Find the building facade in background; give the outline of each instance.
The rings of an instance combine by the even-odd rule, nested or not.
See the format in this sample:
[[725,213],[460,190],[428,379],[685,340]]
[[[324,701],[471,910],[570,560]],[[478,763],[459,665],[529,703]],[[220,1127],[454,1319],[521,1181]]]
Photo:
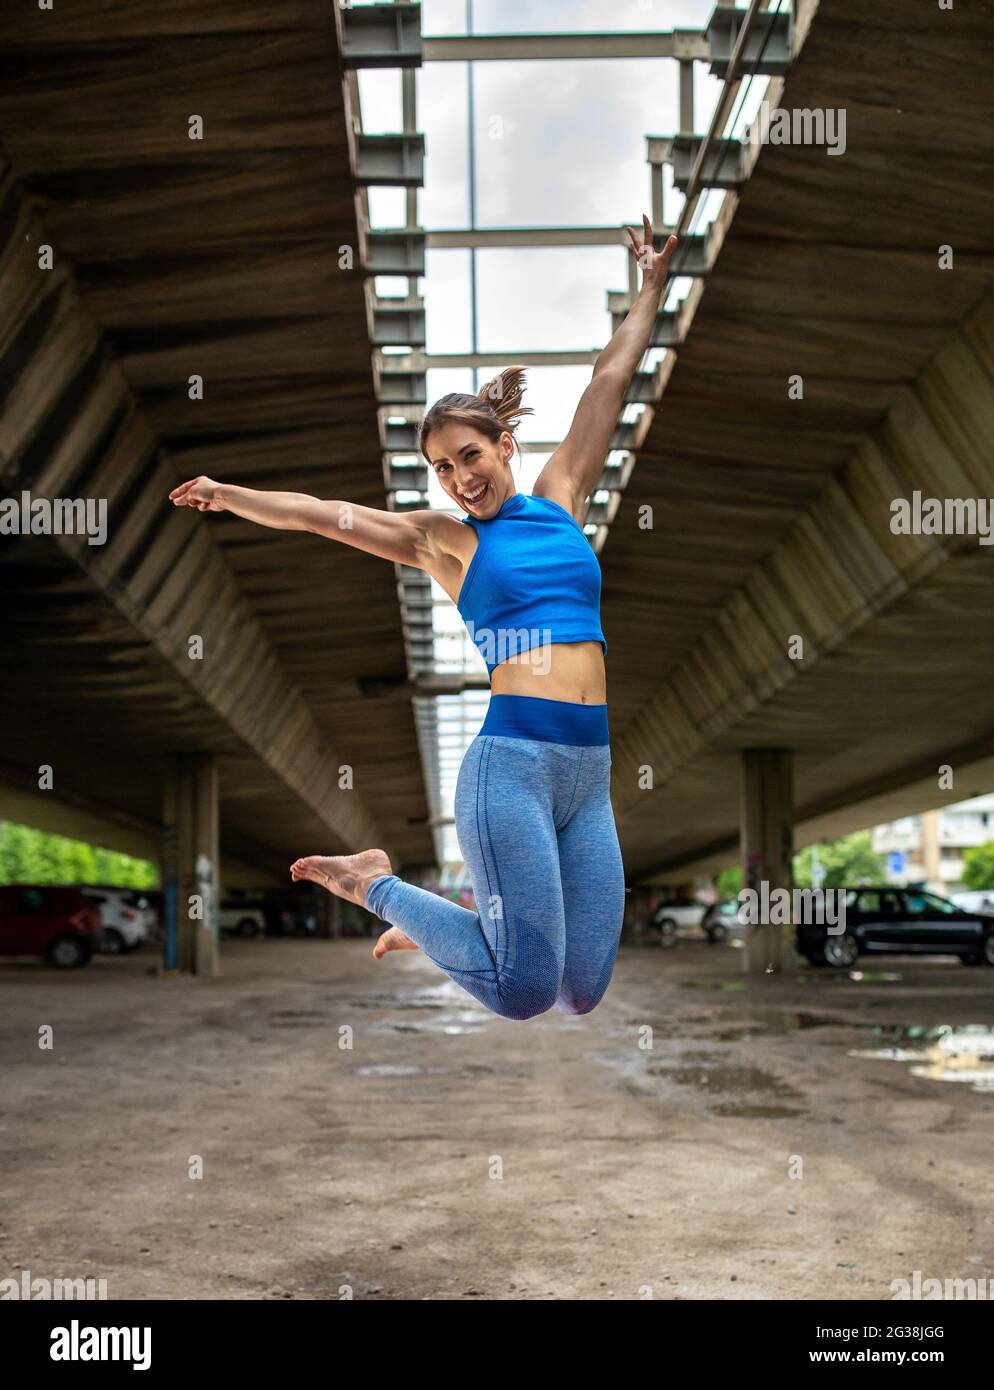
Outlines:
[[964,852],[994,839],[994,794],[985,794],[943,809],[930,811],[874,827],[872,843],[873,851],[888,855],[887,880],[897,884],[924,883],[928,890],[947,895],[965,887],[962,880]]

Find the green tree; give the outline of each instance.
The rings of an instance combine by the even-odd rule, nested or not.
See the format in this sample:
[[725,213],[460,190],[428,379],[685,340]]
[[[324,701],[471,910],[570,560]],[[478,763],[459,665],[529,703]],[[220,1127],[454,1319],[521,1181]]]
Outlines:
[[[872,851],[872,832],[857,832],[833,842],[818,844],[818,858],[825,875],[821,886],[827,888],[847,887],[864,883],[881,883],[886,881],[885,856]],[[793,862],[794,886],[800,888],[814,887],[812,880],[813,848],[809,847],[799,852]],[[734,866],[722,870],[717,877],[717,890],[721,898],[736,897],[742,889],[742,872],[740,867]],[[991,863],[992,887],[994,887],[994,857]],[[990,847],[994,855],[994,844]]]
[[720,899],[737,898],[742,888],[742,871],[741,866],[732,866],[719,871],[716,882],[716,888]]
[[967,888],[977,890],[987,890],[994,889],[994,842],[989,841],[981,845],[964,851],[962,879]]
[[96,847],[86,842],[8,822],[0,822],[0,883],[70,884],[75,883],[97,883],[116,886],[152,889],[158,886],[159,876],[155,864],[112,850]]
[[[853,833],[838,840],[818,845],[818,858],[825,875],[821,886],[825,888],[841,888],[867,883],[881,883],[886,881],[885,856],[872,850],[872,834],[869,830]],[[799,888],[810,888],[815,886],[812,880],[813,848],[808,847],[798,853],[794,860],[794,885]]]
[[2,841],[0,839],[0,863],[4,883],[30,882],[35,862],[34,855],[33,832],[27,827],[4,821]]

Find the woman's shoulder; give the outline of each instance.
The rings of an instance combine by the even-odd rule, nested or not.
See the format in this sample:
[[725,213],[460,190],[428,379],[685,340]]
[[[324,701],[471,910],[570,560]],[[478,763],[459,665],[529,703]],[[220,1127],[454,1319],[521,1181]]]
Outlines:
[[539,503],[547,510],[551,510],[556,514],[568,519],[582,532],[583,528],[572,507],[567,504],[568,499],[561,501],[554,497],[545,495],[532,494],[531,500]]
[[476,549],[477,537],[473,527],[463,524],[468,518],[457,518],[445,512],[432,510],[428,515],[426,527],[433,551],[459,559],[465,559]]

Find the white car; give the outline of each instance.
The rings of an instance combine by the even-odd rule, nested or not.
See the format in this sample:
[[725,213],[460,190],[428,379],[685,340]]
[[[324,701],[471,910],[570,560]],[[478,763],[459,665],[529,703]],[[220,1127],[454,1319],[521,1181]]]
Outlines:
[[84,899],[100,912],[102,931],[100,952],[119,954],[134,950],[154,932],[156,914],[142,897],[140,890],[84,886],[81,890]]
[[956,906],[968,912],[994,913],[994,890],[966,890],[951,894],[950,899]]
[[247,937],[263,937],[266,933],[266,920],[264,912],[260,904],[253,900],[240,901],[236,898],[222,901],[218,911],[218,924],[220,932],[235,934]]
[[665,946],[675,945],[680,931],[700,926],[704,915],[707,910],[707,905],[699,902],[678,905],[668,904],[659,906],[654,910],[651,921],[652,928],[659,933],[661,944]]

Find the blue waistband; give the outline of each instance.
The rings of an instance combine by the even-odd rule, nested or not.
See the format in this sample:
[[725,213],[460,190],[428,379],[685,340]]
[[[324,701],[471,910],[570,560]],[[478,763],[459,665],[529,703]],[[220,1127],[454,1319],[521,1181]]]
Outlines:
[[580,746],[601,746],[609,744],[607,704],[591,705],[509,694],[492,694],[486,716],[478,736],[501,736]]

